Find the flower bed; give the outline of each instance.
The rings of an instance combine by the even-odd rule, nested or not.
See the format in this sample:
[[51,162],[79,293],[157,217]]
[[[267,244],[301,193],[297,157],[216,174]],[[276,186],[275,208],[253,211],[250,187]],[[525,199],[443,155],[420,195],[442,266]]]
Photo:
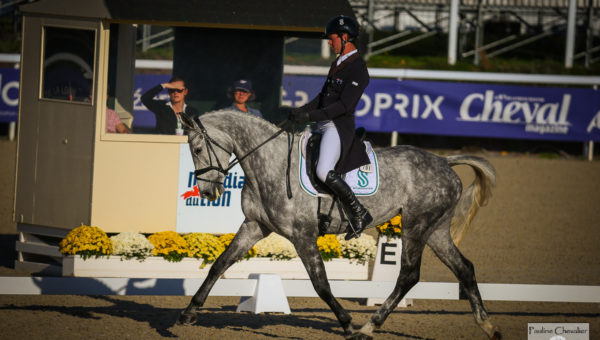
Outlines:
[[[81,226],[72,230],[60,243],[60,251],[65,255],[63,259],[63,276],[154,278],[199,278],[206,277],[212,263],[230,244],[235,234],[216,236],[204,233],[192,233],[180,235],[172,231],[160,232],[147,236],[133,232],[124,232],[110,237],[98,227]],[[225,272],[224,278],[247,278],[250,273],[276,273],[287,279],[304,279],[309,278],[292,244],[286,239],[274,233],[260,241],[243,257],[247,260],[238,261]],[[345,241],[342,235],[326,235],[317,239],[317,245],[323,258],[329,279],[340,279],[355,280],[368,279],[368,261],[374,257],[377,247],[375,240],[371,236],[363,234],[360,238]],[[400,215],[377,228],[381,235],[396,236],[400,234]]]

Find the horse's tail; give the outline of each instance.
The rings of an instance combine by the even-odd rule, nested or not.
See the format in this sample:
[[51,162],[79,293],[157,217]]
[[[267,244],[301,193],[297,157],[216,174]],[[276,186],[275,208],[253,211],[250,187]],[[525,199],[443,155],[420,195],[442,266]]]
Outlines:
[[472,167],[475,173],[475,178],[472,184],[463,192],[455,210],[455,213],[451,222],[451,230],[452,238],[456,244],[460,243],[467,229],[481,206],[485,206],[491,196],[496,180],[496,173],[494,167],[486,160],[480,157],[460,155],[450,156],[446,158],[450,166],[461,165],[468,165]]

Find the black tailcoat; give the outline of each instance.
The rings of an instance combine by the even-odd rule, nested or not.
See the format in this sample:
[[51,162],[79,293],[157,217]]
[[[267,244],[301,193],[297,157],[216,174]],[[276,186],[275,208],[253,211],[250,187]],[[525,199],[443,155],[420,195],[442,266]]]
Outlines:
[[319,95],[303,107],[309,112],[310,120],[315,122],[331,120],[335,125],[341,138],[341,156],[335,168],[336,172],[343,174],[361,166],[370,163],[368,156],[364,147],[355,136],[355,122],[354,111],[370,79],[366,65],[359,53],[355,53],[338,66],[333,62],[326,81]]

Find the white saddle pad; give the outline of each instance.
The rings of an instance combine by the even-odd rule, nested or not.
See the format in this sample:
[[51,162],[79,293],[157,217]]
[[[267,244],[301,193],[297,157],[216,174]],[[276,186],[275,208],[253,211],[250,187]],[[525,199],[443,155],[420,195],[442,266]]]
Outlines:
[[[370,164],[361,167],[353,170],[345,174],[345,180],[352,189],[356,196],[370,196],[375,194],[378,191],[379,177],[378,165],[376,155],[371,145],[368,141],[364,142],[370,160]],[[313,196],[317,196],[318,192],[313,186],[306,172],[306,161],[305,157],[306,151],[306,144],[311,134],[309,130],[305,132],[300,139],[299,144],[300,155],[299,170],[300,183],[305,192]]]

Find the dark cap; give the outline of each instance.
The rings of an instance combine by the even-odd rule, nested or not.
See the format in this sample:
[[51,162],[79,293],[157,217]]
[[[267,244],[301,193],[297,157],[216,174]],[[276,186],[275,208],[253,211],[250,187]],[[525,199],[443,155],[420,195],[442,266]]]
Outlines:
[[250,96],[249,100],[253,100],[255,96],[254,92],[252,88],[252,82],[249,80],[245,79],[242,79],[234,81],[233,85],[228,89],[228,97],[232,98],[233,93],[237,90],[239,90],[251,93],[251,98]]
[[235,81],[232,86],[234,90],[240,90],[248,92],[253,92],[252,88],[252,84],[250,80],[241,79]]

